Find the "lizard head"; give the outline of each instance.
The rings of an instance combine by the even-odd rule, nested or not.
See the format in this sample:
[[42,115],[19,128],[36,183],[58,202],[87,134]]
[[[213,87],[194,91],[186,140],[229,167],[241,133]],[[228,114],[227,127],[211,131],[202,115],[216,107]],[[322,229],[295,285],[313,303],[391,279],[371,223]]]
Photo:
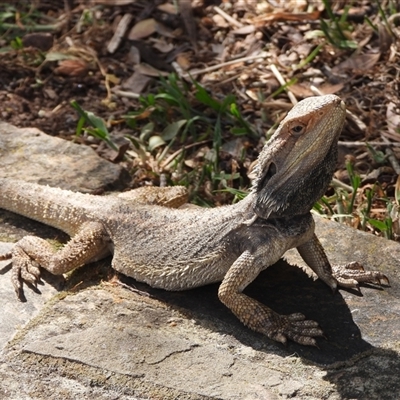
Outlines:
[[314,204],[325,192],[332,178],[337,162],[337,144],[345,119],[346,112],[344,102],[338,97],[334,95],[314,96],[301,101],[292,109],[280,124],[275,133],[266,144],[260,154],[255,172],[256,178],[253,184],[252,192],[255,197],[254,210],[261,219],[287,217],[308,213]]

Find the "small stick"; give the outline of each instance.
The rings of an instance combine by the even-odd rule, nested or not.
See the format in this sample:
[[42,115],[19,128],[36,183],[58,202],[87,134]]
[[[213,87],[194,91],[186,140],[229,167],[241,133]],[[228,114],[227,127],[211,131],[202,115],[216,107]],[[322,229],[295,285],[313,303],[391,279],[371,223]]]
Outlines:
[[228,22],[237,27],[243,27],[243,24],[239,22],[226,13],[220,8],[218,6],[214,6],[214,10],[220,15]]
[[163,170],[168,167],[169,164],[180,154],[184,151],[190,148],[208,143],[211,140],[207,139],[209,140],[205,140],[187,145],[182,148],[179,149],[172,154],[162,163],[161,168]]
[[[271,70],[278,81],[283,87],[286,83],[283,77],[277,68],[274,64],[271,64],[270,67]],[[296,105],[298,102],[295,96],[289,89],[285,89],[287,93],[289,98],[293,105]]]
[[133,99],[137,99],[142,95],[137,93],[129,91],[125,91],[113,88],[112,91],[114,94],[120,97],[124,97]]
[[332,178],[331,184],[336,187],[339,187],[351,193],[355,190],[350,186],[346,184],[335,178]]
[[[391,148],[386,148],[385,150],[385,154],[386,154],[389,161],[392,167],[395,171],[397,175],[400,175],[400,166],[396,157],[394,153]],[[392,144],[389,140],[382,135],[381,136],[382,140],[387,144]]]
[[246,57],[236,59],[215,65],[199,70],[192,70],[187,73],[185,73],[180,76],[183,78],[189,78],[192,76],[214,71],[223,68],[223,67],[232,65],[243,62],[252,61],[259,59],[263,59],[270,55],[266,52],[262,52],[261,54],[254,55]]
[[347,147],[360,146],[369,146],[367,145],[376,146],[391,146],[398,147],[400,146],[400,142],[391,142],[386,139],[388,141],[384,142],[372,142],[352,141],[348,142],[340,141],[338,143],[339,145]]

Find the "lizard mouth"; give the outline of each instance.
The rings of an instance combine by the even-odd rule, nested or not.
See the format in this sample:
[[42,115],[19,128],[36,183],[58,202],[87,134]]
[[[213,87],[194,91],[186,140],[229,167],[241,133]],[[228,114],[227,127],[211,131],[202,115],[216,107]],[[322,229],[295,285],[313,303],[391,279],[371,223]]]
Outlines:
[[276,164],[273,161],[268,167],[268,168],[266,172],[260,181],[258,185],[258,190],[262,189],[263,188],[267,185],[270,180],[277,172]]

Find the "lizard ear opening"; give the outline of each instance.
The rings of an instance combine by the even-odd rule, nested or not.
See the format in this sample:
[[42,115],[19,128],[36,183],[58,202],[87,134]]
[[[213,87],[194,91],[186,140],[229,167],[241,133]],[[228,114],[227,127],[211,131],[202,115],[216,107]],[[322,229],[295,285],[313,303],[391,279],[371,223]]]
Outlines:
[[277,173],[277,169],[275,163],[271,162],[266,172],[258,184],[258,190],[265,187],[272,177]]

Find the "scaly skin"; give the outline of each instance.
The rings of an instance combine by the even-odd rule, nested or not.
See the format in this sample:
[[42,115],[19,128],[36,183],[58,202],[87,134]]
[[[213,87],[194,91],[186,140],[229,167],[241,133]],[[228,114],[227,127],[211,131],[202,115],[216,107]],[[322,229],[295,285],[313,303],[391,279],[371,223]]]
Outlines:
[[[171,209],[158,205],[146,195],[137,199],[134,191],[118,196],[93,196],[0,178],[0,207],[40,221],[67,232],[72,238],[63,249],[55,252],[47,242],[37,237],[28,236],[17,242],[10,254],[3,255],[0,259],[12,258],[12,281],[18,295],[22,292],[21,279],[34,284],[39,276],[39,265],[54,274],[61,274],[113,252],[112,266],[116,270],[154,287],[169,290],[182,290],[221,281],[218,293],[220,300],[248,327],[282,343],[290,339],[305,345],[316,345],[315,337],[323,335],[317,323],[306,319],[302,314],[279,315],[266,306],[243,294],[244,288],[254,280],[260,272],[276,262],[288,249],[296,247],[305,261],[328,286],[335,290],[338,284],[348,287],[357,287],[358,281],[388,283],[387,278],[379,272],[364,272],[358,264],[353,263],[333,271],[321,245],[314,233],[314,222],[310,213],[311,207],[324,193],[331,179],[336,165],[338,140],[345,118],[345,105],[337,96],[329,95],[305,99],[296,105],[282,122],[259,156],[256,178],[250,194],[238,204],[212,209],[191,208],[187,209]],[[168,205],[164,189],[159,189],[164,191],[156,202]]]

